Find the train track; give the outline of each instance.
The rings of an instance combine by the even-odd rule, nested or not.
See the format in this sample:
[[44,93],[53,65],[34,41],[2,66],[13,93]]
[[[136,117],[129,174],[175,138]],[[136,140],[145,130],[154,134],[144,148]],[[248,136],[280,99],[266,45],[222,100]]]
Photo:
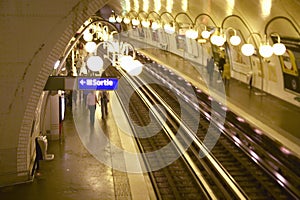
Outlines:
[[[132,121],[141,127],[148,127],[142,130],[135,131],[140,149],[145,155],[159,152],[144,158],[151,173],[152,180],[157,193],[158,199],[255,199],[297,199],[298,186],[296,181],[285,178],[292,187],[279,183],[270,169],[259,158],[271,153],[257,153],[253,148],[263,151],[260,146],[255,145],[255,138],[249,137],[241,127],[240,121],[234,122],[232,113],[226,111],[227,115],[223,126],[217,123],[224,113],[214,115],[211,108],[214,100],[194,88],[194,92],[189,92],[184,88],[192,86],[188,82],[177,76],[171,71],[157,64],[147,63],[143,74],[137,79],[133,80],[121,79],[118,94],[122,102],[130,102],[130,106],[127,112]],[[205,140],[208,130],[219,139],[215,145],[215,138],[211,138],[213,144],[207,139]],[[153,111],[152,105],[163,105],[164,110],[157,109]],[[178,98],[182,99],[188,105],[182,109]],[[288,167],[299,162],[295,159],[293,164],[285,160],[280,163],[289,163]],[[134,92],[130,97],[126,91],[131,91],[130,87],[135,87]],[[189,113],[189,117],[180,118],[183,112]],[[297,173],[291,172],[287,166],[284,170],[286,174]],[[151,135],[158,127],[162,127],[158,133]],[[210,149],[205,147],[210,145],[214,147]],[[153,117],[148,115],[154,111]],[[154,123],[154,119],[162,118]],[[168,163],[171,159],[176,161]],[[221,106],[216,110],[222,110]],[[159,83],[157,84],[144,84],[149,83]],[[166,145],[171,147],[165,149]],[[206,142],[205,146],[202,141]]]

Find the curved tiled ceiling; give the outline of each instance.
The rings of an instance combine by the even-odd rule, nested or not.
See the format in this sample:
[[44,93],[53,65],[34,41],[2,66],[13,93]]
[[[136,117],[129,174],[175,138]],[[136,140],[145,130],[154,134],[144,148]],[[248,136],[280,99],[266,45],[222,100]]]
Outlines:
[[[266,25],[271,19],[277,16],[283,16],[288,18],[294,22],[299,29],[299,25],[296,24],[300,17],[299,9],[300,9],[300,0],[249,0],[245,1],[241,0],[163,0],[159,1],[155,0],[111,0],[108,4],[117,14],[124,13],[129,10],[133,10],[137,12],[144,11],[148,12],[153,11],[160,13],[167,11],[172,13],[173,16],[180,12],[186,12],[194,20],[198,14],[205,13],[211,16],[218,26],[221,26],[223,20],[230,15],[236,15],[242,18],[250,28],[252,32],[258,32],[263,33]],[[293,27],[286,20],[282,19],[273,22],[268,28],[268,32],[278,32],[280,35],[300,37],[299,36]],[[225,27],[231,26],[237,29],[243,30],[245,28],[241,21],[236,18],[228,18],[224,24]],[[178,22],[187,20],[187,18],[182,17],[178,17]],[[208,19],[206,23],[211,23]]]

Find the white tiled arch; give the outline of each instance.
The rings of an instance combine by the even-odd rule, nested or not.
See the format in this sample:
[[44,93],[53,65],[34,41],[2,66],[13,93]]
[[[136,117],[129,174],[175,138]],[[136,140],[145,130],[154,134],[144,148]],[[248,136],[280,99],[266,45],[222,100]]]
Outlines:
[[[32,126],[33,119],[35,114],[35,110],[39,100],[41,93],[50,74],[53,68],[53,65],[60,56],[63,51],[71,38],[73,37],[75,32],[88,17],[92,15],[108,2],[104,0],[97,0],[91,1],[85,0],[83,1],[79,1],[73,8],[71,12],[67,13],[65,19],[62,21],[71,21],[72,23],[68,25],[65,29],[65,31],[61,33],[61,36],[40,68],[38,75],[33,84],[28,102],[25,108],[25,113],[23,117],[22,123],[19,135],[17,151],[17,170],[18,176],[24,175],[28,169],[30,163],[29,152],[29,145],[30,133]],[[43,48],[43,44],[42,46],[39,48]],[[59,1],[62,3],[64,1]]]

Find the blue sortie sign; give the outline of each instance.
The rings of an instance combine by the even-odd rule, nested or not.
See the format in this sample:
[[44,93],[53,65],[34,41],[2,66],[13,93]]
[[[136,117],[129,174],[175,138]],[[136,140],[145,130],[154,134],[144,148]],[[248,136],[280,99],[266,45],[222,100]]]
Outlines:
[[116,90],[118,87],[118,79],[116,78],[78,78],[78,89],[81,90]]

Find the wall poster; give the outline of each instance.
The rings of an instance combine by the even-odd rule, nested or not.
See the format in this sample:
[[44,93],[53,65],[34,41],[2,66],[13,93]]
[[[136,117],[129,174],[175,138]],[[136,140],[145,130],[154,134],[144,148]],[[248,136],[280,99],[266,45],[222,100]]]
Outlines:
[[167,44],[168,43],[167,40],[167,36],[165,32],[161,29],[158,29],[158,37],[161,44]]
[[145,39],[145,33],[144,28],[138,28],[139,38],[143,39],[144,37]]
[[156,42],[159,42],[158,30],[152,30],[152,40]]
[[[299,74],[300,68],[300,40],[295,38],[285,37],[281,37],[281,43],[285,44],[285,45],[287,49],[285,53],[281,56],[279,56],[279,58],[283,74],[284,88],[286,89],[297,93],[300,94],[300,72]],[[273,41],[277,43],[277,37],[272,37]]]
[[182,50],[185,51],[186,49],[186,43],[185,39],[186,41],[185,35],[178,35],[180,34],[176,35],[176,42],[177,48],[178,50]]
[[[242,44],[241,44],[238,46],[234,46],[229,43],[227,44],[230,45],[230,53],[233,64],[232,66],[233,70],[239,72],[243,74],[245,74],[249,73],[250,70],[251,72],[251,62],[250,57],[244,56],[241,51],[240,48],[241,45],[244,45]],[[241,38],[243,38],[239,30],[235,33]],[[232,36],[233,35],[229,35],[228,37]],[[260,74],[261,73],[255,72],[256,73]]]

